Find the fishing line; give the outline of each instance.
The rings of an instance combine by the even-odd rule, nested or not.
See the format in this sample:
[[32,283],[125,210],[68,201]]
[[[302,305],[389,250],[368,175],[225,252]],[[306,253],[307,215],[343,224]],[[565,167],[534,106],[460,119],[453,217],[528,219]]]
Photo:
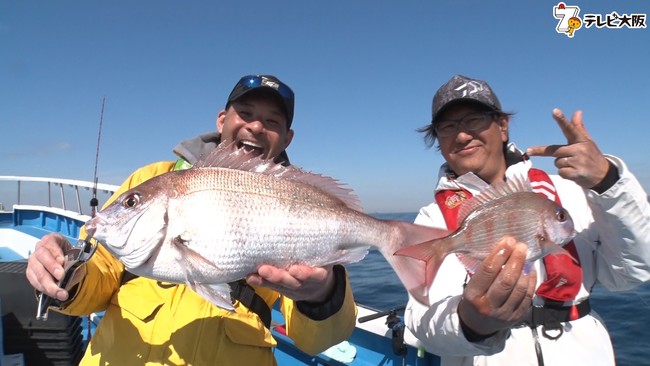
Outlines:
[[647,286],[640,286],[630,291],[633,294],[643,303],[648,310],[650,310],[650,303],[642,297],[640,293],[642,289],[649,287]]

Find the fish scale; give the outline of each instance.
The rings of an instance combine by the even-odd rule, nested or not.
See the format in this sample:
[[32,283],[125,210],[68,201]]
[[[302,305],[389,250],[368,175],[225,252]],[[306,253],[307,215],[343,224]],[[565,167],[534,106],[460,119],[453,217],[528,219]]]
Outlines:
[[[380,220],[361,212],[358,198],[333,179],[292,167],[285,167],[220,145],[205,159],[186,170],[170,172],[156,176],[123,193],[86,224],[87,232],[124,263],[126,269],[137,275],[167,282],[184,283],[216,306],[232,309],[227,283],[243,278],[265,264],[285,269],[297,263],[316,267],[339,263],[343,264],[361,261],[372,247],[378,248],[394,269],[407,290],[423,303],[428,301],[425,290],[431,284],[425,282],[424,267],[413,259],[393,256],[394,252],[404,247],[429,241],[447,235],[447,231],[404,222]],[[217,162],[224,166],[211,166]]]
[[539,229],[543,227],[542,217],[537,209],[532,207],[512,207],[517,200],[528,200],[539,201],[540,205],[546,204],[548,200],[532,192],[519,193],[505,202],[494,201],[491,208],[486,208],[485,212],[480,216],[462,223],[463,228],[453,238],[453,247],[458,248],[455,252],[464,254],[460,258],[470,272],[489,254],[500,239],[508,235],[513,237],[517,240],[528,244],[528,251],[527,260],[531,262],[546,254],[538,242],[539,238],[544,232]]

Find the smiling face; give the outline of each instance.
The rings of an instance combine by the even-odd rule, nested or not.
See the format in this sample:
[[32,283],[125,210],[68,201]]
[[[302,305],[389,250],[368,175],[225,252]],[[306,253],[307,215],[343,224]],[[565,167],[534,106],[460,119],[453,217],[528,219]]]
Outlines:
[[271,95],[263,92],[250,92],[230,104],[227,109],[220,112],[217,119],[217,129],[221,134],[223,142],[228,143],[234,142],[238,147],[242,147],[259,155],[265,159],[274,159],[287,148],[293,137],[293,130],[288,128],[286,114],[280,102]]
[[568,24],[569,28],[573,29],[577,29],[580,28],[581,24],[581,22],[580,18],[576,17],[573,17],[568,20]]
[[[450,167],[458,176],[472,171],[489,184],[504,180],[506,165],[503,150],[503,145],[508,139],[508,116],[499,116],[483,130],[469,131],[463,127],[450,136],[438,137],[440,151]],[[481,106],[470,102],[457,104],[447,107],[437,119],[438,121],[453,120],[459,120],[471,114],[486,111]]]

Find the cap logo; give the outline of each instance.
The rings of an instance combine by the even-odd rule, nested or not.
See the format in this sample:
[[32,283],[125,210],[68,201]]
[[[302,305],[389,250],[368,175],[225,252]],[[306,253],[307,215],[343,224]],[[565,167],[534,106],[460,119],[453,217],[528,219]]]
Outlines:
[[277,90],[279,89],[279,83],[275,82],[263,77],[261,83],[266,86],[270,87]]
[[456,91],[461,92],[462,90],[462,97],[467,97],[465,96],[470,95],[484,91],[483,90],[483,86],[481,83],[474,81],[470,81],[461,85],[454,89]]

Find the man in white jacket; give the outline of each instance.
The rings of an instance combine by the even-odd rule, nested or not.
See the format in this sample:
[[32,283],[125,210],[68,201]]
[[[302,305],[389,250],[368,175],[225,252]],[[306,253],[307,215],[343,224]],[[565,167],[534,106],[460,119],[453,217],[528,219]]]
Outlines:
[[[577,235],[565,248],[577,259],[578,264],[568,256],[548,256],[533,263],[533,271],[523,271],[527,245],[505,237],[470,276],[455,254],[446,257],[429,291],[430,307],[411,298],[406,311],[406,325],[428,350],[441,356],[443,365],[615,365],[614,353],[607,330],[601,319],[589,306],[590,291],[597,283],[612,291],[628,290],[650,280],[650,205],[645,191],[623,162],[616,157],[602,154],[585,129],[580,110],[569,120],[556,108],[552,114],[567,139],[567,144],[531,147],[524,154],[509,143],[509,113],[504,112],[498,99],[487,83],[457,74],[437,91],[433,99],[432,123],[420,129],[430,147],[437,140],[446,163],[442,165],[434,202],[420,210],[415,223],[454,230],[458,224],[456,214],[463,201],[484,190],[491,184],[527,174],[535,191],[561,204],[572,215]],[[552,176],[533,168],[528,156],[554,156],[559,175]]]

